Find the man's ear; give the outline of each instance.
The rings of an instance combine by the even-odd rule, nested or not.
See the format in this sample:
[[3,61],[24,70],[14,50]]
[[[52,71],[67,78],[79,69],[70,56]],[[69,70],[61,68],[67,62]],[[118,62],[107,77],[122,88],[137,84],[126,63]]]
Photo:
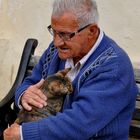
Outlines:
[[91,35],[91,37],[95,36],[95,34],[96,36],[99,30],[98,26],[96,25],[98,24],[92,24],[91,26],[90,24],[89,31],[89,35]]

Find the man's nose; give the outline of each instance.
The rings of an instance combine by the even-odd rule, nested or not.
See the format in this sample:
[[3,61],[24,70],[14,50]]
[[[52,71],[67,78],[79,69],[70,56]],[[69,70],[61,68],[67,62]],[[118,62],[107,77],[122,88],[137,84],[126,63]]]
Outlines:
[[54,40],[54,45],[57,47],[64,45],[64,42],[62,38],[57,34],[54,36],[53,42]]

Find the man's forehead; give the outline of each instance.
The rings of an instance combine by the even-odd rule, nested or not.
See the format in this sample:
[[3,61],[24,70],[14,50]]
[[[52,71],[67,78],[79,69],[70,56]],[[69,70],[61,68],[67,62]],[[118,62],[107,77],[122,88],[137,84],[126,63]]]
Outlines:
[[59,16],[52,16],[51,21],[52,26],[60,26],[58,25],[62,26],[73,27],[75,28],[78,27],[78,23],[77,19],[75,15],[71,13],[64,13],[63,15]]

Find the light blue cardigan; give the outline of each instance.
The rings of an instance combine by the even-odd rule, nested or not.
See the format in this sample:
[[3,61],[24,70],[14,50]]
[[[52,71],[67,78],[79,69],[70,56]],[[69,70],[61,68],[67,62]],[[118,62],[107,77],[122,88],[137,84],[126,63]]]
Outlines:
[[[104,35],[103,39],[97,49],[93,53],[84,65],[80,71],[78,75],[73,82],[74,91],[71,95],[66,97],[62,111],[55,116],[51,116],[43,119],[36,122],[24,123],[22,124],[22,128],[23,136],[24,140],[89,140],[87,139],[96,140],[128,140],[129,126],[132,115],[135,105],[136,94],[139,93],[135,83],[132,65],[128,57],[124,51],[112,40],[105,35]],[[32,76],[28,77],[23,83],[17,90],[15,98],[17,104],[21,93],[31,85],[37,83],[41,78],[45,78],[61,69],[64,69],[65,61],[59,59],[57,51],[54,47],[53,43],[51,43],[48,49],[44,53],[41,58],[39,62],[36,66],[33,71]]]

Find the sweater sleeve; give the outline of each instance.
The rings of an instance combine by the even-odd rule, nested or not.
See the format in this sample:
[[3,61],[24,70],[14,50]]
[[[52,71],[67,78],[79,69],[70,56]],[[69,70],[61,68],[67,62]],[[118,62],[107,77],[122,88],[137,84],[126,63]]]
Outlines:
[[[98,72],[94,72],[84,83],[81,87],[78,94],[76,96],[75,100],[72,104],[70,109],[66,109],[61,114],[60,112],[55,116],[51,116],[47,118],[42,119],[36,122],[23,123],[22,126],[23,136],[25,140],[66,140],[66,139],[71,140],[85,140],[91,137],[96,134],[113,120],[130,102],[130,100],[136,100],[131,97],[131,92],[130,90],[133,85],[131,77],[127,77],[126,83],[121,79],[125,79],[128,68],[127,70],[124,69],[118,72],[118,65],[113,67],[107,69],[102,67]],[[118,130],[114,127],[118,127],[114,125],[110,127],[110,131],[117,133]]]
[[31,76],[28,76],[23,82],[17,89],[15,95],[15,102],[18,107],[18,102],[20,101],[18,101],[25,90],[30,86],[36,84],[39,80],[40,82],[40,80],[42,77],[42,73],[44,61],[46,56],[47,50],[46,50],[41,57],[38,63],[33,69]]

